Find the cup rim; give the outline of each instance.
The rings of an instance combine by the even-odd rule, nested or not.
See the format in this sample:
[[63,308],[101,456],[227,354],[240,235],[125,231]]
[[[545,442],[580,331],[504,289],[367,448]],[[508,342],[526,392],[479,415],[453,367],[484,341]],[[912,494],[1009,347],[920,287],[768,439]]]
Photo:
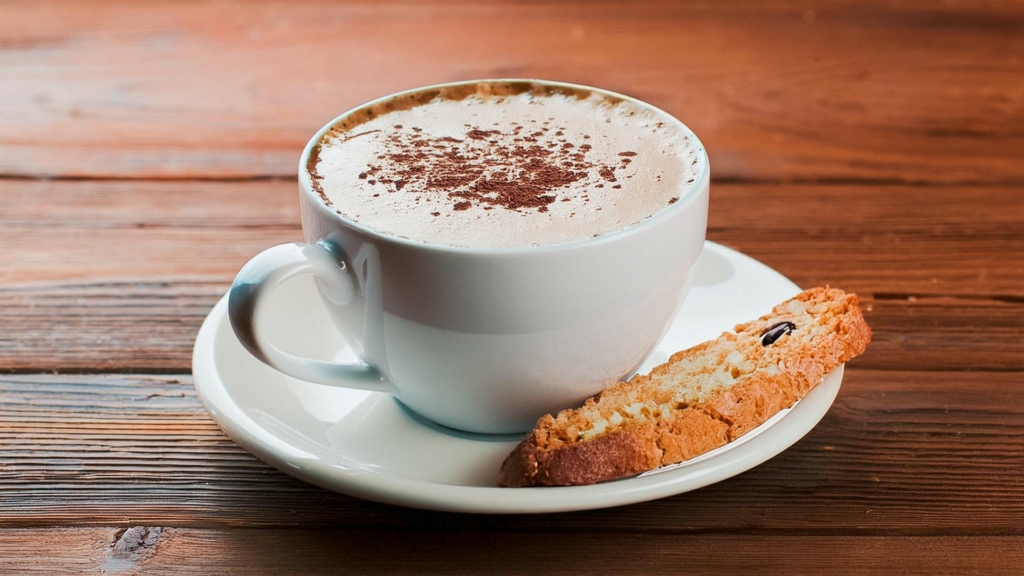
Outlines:
[[[454,254],[503,255],[549,253],[566,251],[608,243],[641,232],[658,224],[690,206],[698,195],[697,191],[709,185],[710,175],[710,164],[705,147],[698,137],[687,125],[671,114],[651,104],[637,98],[609,90],[586,85],[533,78],[484,78],[440,83],[404,90],[386,95],[356,106],[342,113],[320,128],[306,144],[300,157],[298,175],[299,184],[303,193],[311,197],[317,206],[333,215],[348,227],[377,240],[398,244],[409,248]],[[345,119],[367,108],[393,99],[420,92],[469,85],[479,83],[531,83],[543,86],[588,91],[630,102],[660,115],[693,141],[703,161],[698,175],[685,191],[680,193],[677,201],[659,210],[650,216],[631,225],[594,237],[553,244],[491,248],[458,246],[421,241],[379,231],[345,216],[330,206],[313,188],[307,165],[313,149],[333,126]]]

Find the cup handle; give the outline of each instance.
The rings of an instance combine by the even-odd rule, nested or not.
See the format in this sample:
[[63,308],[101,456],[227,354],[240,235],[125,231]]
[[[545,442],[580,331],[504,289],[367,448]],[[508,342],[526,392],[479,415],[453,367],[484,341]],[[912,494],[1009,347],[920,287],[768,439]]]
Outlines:
[[331,300],[340,305],[351,305],[356,296],[356,281],[345,261],[324,244],[290,243],[269,248],[252,258],[238,273],[229,292],[228,305],[229,320],[235,335],[251,354],[269,366],[291,377],[320,384],[395,394],[396,388],[378,370],[364,363],[338,363],[300,357],[279,349],[268,341],[259,329],[260,308],[265,297],[286,281],[297,276],[312,275],[320,279],[325,290],[331,291]]

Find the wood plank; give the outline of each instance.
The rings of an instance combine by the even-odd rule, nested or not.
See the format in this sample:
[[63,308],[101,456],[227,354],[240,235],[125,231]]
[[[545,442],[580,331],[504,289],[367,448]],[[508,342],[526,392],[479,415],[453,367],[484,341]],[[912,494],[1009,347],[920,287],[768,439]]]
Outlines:
[[532,533],[538,529],[569,534],[585,532],[776,534],[781,532],[814,535],[1019,535],[1024,514],[1024,398],[1021,373],[894,372],[850,369],[835,405],[814,431],[789,450],[746,474],[695,492],[653,502],[608,510],[546,516],[477,516],[423,512],[369,503],[309,486],[272,469],[242,451],[209,420],[198,402],[188,376],[68,375],[0,375],[0,526],[17,527],[142,524],[156,526],[309,526],[467,532],[497,530]]
[[300,148],[319,126],[351,106],[399,89],[471,77],[548,77],[603,86],[642,97],[687,121],[708,145],[716,176],[729,179],[919,182],[1024,182],[1020,153],[1024,146],[1024,7],[1017,3],[849,2],[810,5],[804,2],[669,3],[569,2],[545,4],[434,2],[428,4],[290,3],[280,0],[239,5],[214,1],[183,4],[165,2],[6,3],[0,14],[0,174],[28,176],[180,177],[294,176]]
[[170,280],[105,281],[101,279],[86,283],[38,284],[13,288],[0,288],[0,310],[3,314],[0,336],[0,371],[50,371],[75,372],[114,371],[187,372],[191,370],[192,347],[202,321],[226,290],[226,281],[215,282],[178,277]]
[[530,575],[552,573],[645,575],[686,573],[695,575],[750,574],[836,575],[893,573],[929,576],[948,573],[989,575],[1018,574],[1024,559],[1024,537],[844,537],[701,535],[695,536],[653,535],[640,538],[626,534],[560,534],[558,546],[547,545],[542,529],[529,533],[372,532],[308,530],[192,529],[133,526],[127,529],[114,527],[0,531],[0,571],[21,574],[141,573],[178,574],[269,574],[298,573],[474,575],[493,572]]
[[[975,235],[1013,234],[1024,221],[1024,186],[954,186],[942,187],[852,184],[844,185],[715,183],[711,188],[710,229],[726,231],[733,228],[777,233],[786,230],[808,234],[821,234],[826,231],[839,236],[857,236],[872,231],[895,241],[902,234],[930,234],[968,240]],[[159,226],[200,227],[223,226],[250,227],[299,226],[298,185],[294,178],[246,181],[38,181],[0,180],[0,197],[4,208],[0,213],[0,224],[4,227],[62,226],[96,228]]]
[[[0,293],[4,329],[0,331],[0,371],[128,371],[188,372],[192,343],[203,318],[228,287],[233,275],[251,255],[274,244],[301,239],[294,182],[0,182]],[[757,257],[805,287],[828,283],[861,294],[876,332],[875,342],[857,367],[905,370],[1024,370],[1024,251],[1024,203],[1017,189],[1000,187],[944,188],[795,185],[716,185],[713,193],[709,237]]]
[[132,181],[42,181],[0,180],[0,230],[16,231],[34,238],[63,229],[132,229],[173,228],[188,229],[211,228],[298,229],[300,221],[297,180],[292,178],[283,180],[224,182],[190,181],[160,182]]
[[[713,188],[708,237],[761,259],[804,286],[829,282],[863,294],[951,295],[966,294],[1024,296],[1024,216],[1024,189],[1011,187],[942,187],[799,185],[717,185]],[[228,183],[212,182],[29,182],[0,180],[0,268],[0,282],[12,283],[151,278],[184,275],[228,282],[249,256],[273,244],[300,239],[296,184],[292,181]]]
[[[204,318],[226,290],[228,282],[176,277],[166,280],[104,281],[50,284],[0,288],[0,310],[4,311],[0,336],[0,371],[27,372],[50,370],[65,372],[129,371],[134,372],[189,372],[191,365],[192,346]],[[862,294],[867,318],[875,333],[867,353],[853,362],[855,367],[896,370],[951,370],[1024,371],[1024,302],[985,298],[927,297],[882,294],[885,300]]]
[[1024,371],[1024,301],[978,298],[938,297],[921,298],[913,296],[877,294],[865,302],[869,309],[865,314],[875,334],[867,354],[855,365],[860,367],[895,370],[983,370]]

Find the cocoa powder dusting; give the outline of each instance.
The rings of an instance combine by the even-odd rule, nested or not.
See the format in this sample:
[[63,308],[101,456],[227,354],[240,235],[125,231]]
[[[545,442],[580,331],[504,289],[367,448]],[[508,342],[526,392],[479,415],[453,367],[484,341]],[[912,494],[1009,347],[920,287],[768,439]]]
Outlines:
[[486,140],[491,137],[500,134],[500,132],[496,130],[483,130],[476,128],[477,129],[472,129],[467,132],[467,137],[472,139],[479,140]]
[[[466,125],[465,138],[443,137],[430,137],[415,127],[405,131],[399,124],[386,139],[383,152],[376,158],[380,161],[370,166],[358,176],[373,185],[378,181],[392,192],[412,193],[450,200],[454,210],[463,211],[476,205],[488,210],[496,206],[511,210],[532,209],[547,213],[547,206],[558,200],[559,189],[589,177],[592,171],[608,182],[616,182],[615,167],[587,160],[587,155],[592,148],[589,144],[577,144],[548,136],[548,127],[521,137],[522,126],[515,124],[509,132]],[[634,152],[622,152],[620,156],[636,156]],[[553,135],[564,136],[560,129]]]

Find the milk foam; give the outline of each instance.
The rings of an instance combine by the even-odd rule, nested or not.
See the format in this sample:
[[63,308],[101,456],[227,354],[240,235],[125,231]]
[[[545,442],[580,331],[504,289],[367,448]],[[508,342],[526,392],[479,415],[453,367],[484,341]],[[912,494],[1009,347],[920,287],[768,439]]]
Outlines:
[[374,105],[338,123],[325,136],[307,165],[313,182],[326,203],[345,217],[382,233],[427,243],[480,248],[510,248],[565,243],[610,233],[640,222],[672,204],[691,187],[703,168],[704,156],[698,142],[663,115],[641,105],[592,93],[532,86],[481,83],[450,92],[427,92]]

